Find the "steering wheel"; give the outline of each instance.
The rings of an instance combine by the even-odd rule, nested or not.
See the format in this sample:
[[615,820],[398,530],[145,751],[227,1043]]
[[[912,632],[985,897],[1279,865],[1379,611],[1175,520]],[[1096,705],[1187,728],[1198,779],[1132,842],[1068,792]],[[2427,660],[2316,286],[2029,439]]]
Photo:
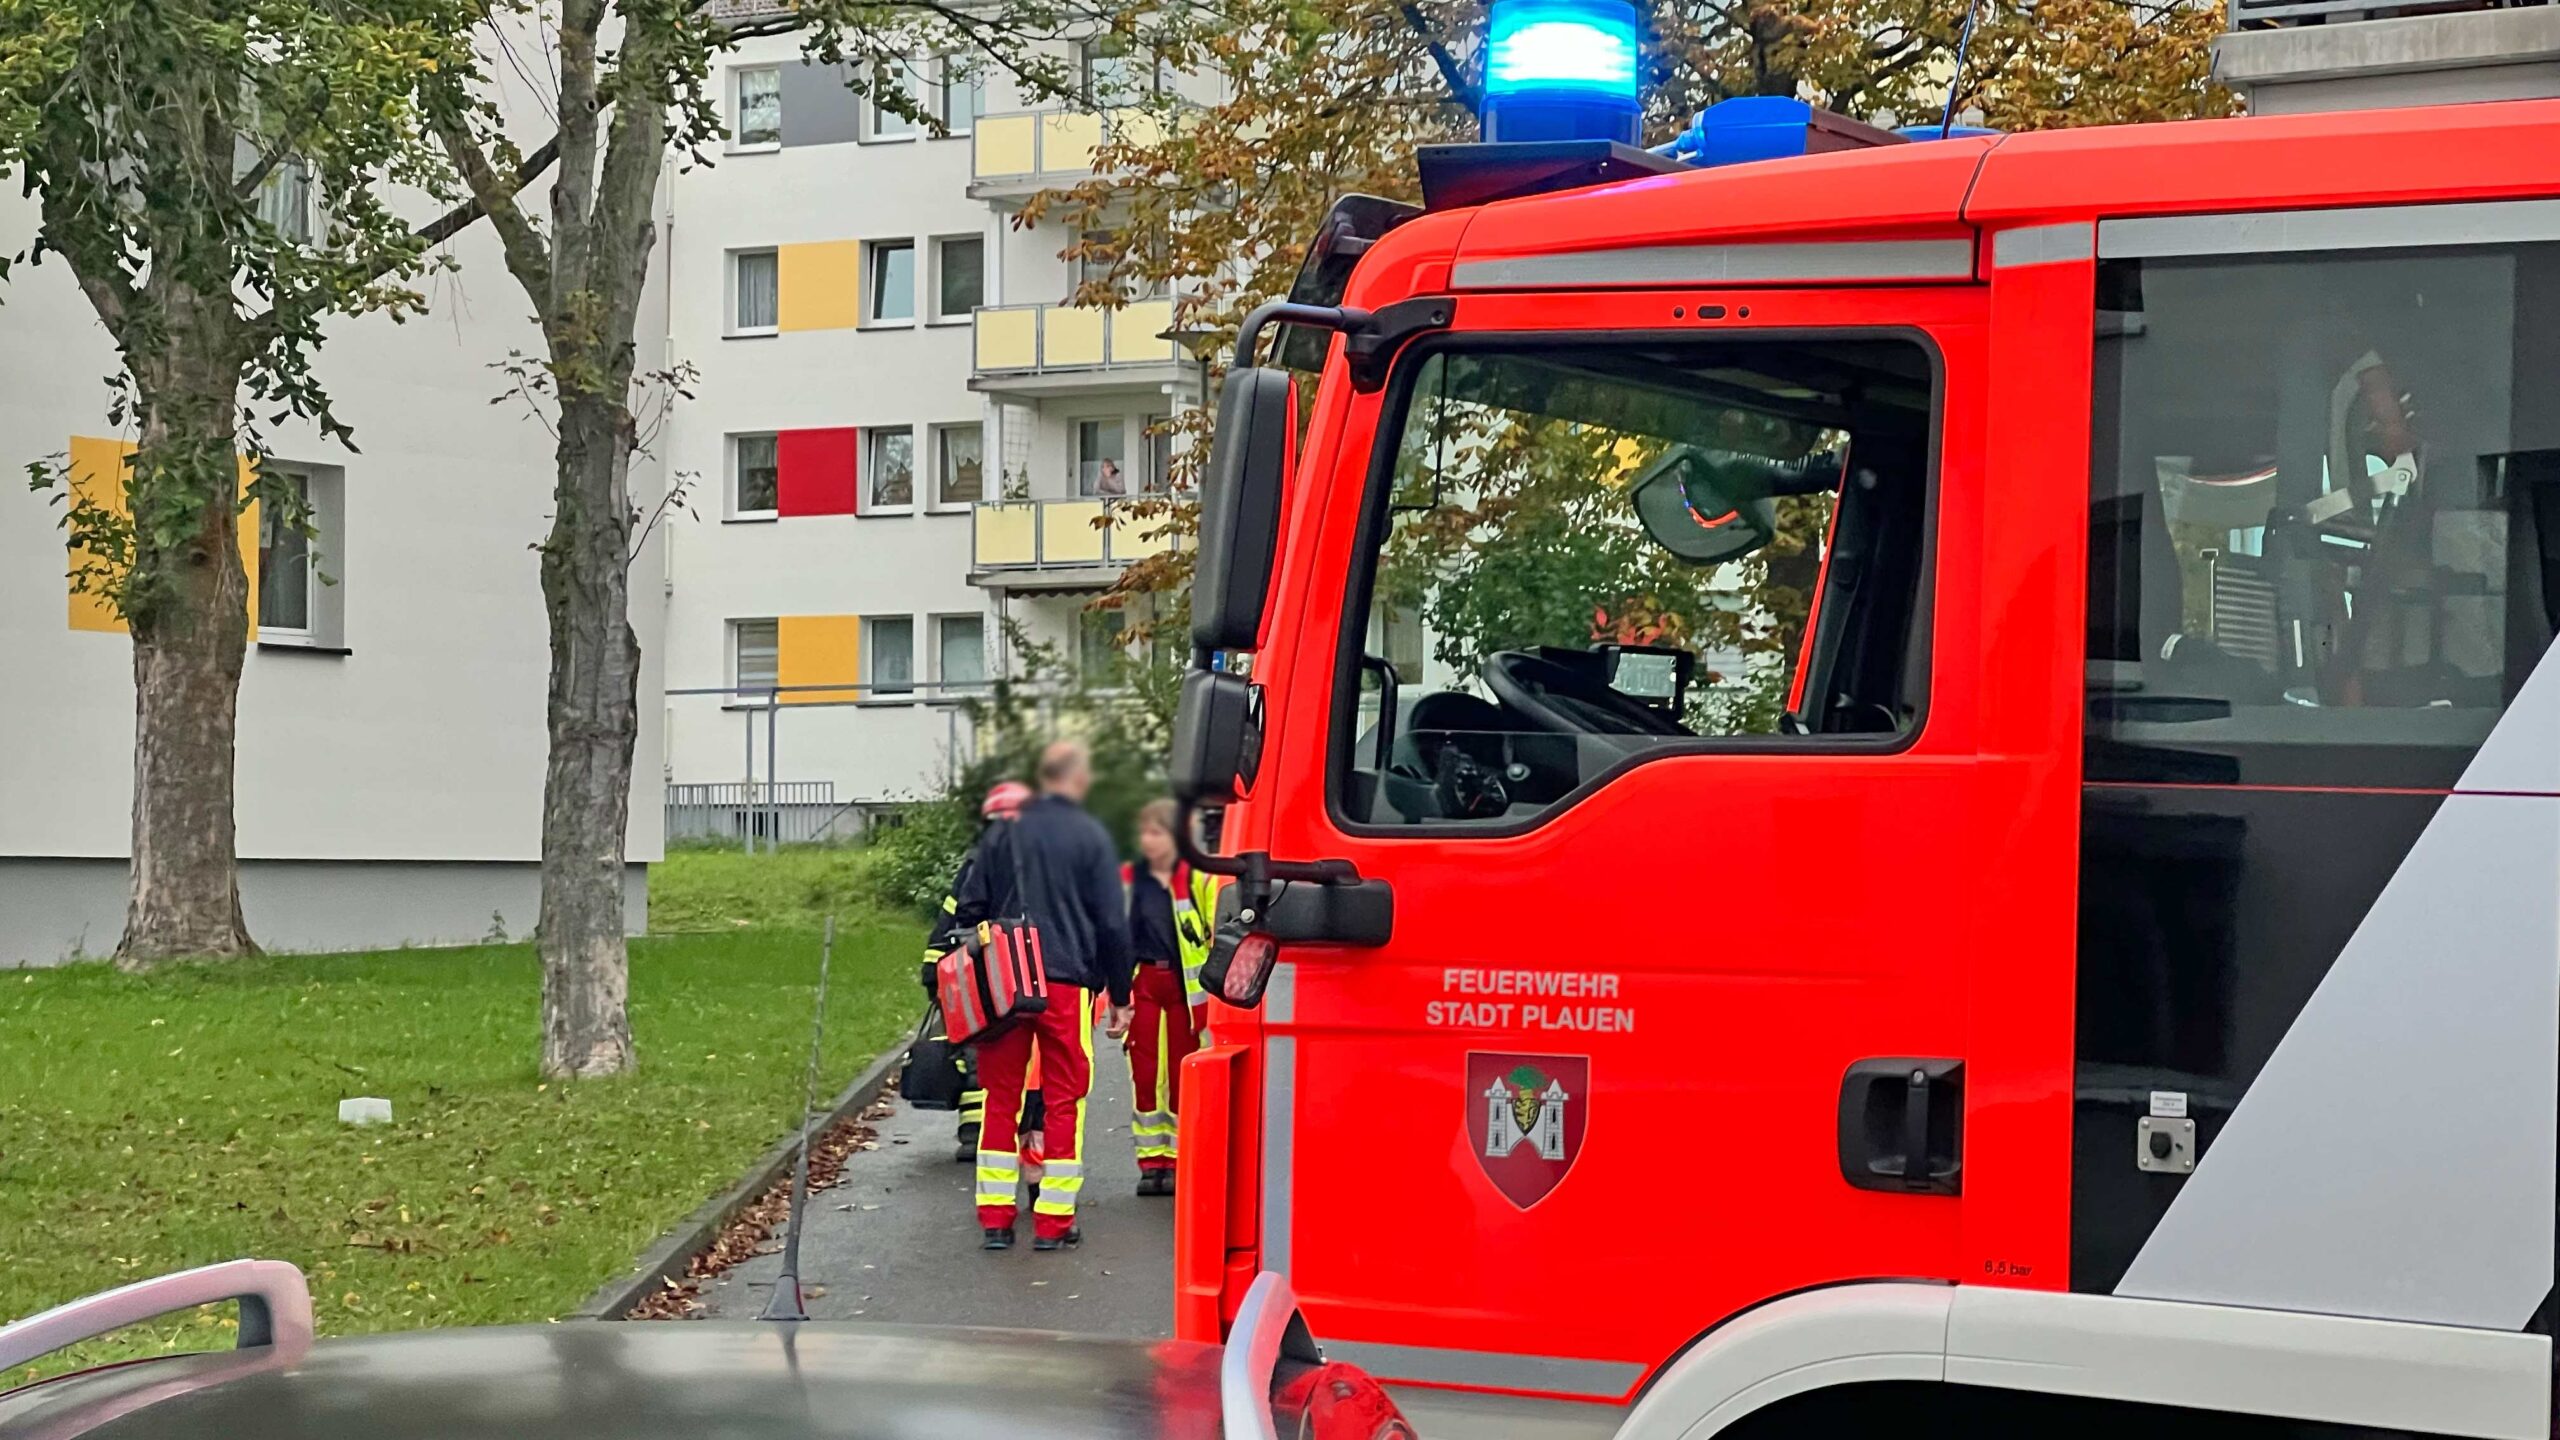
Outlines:
[[1691,733],[1672,716],[1642,704],[1592,677],[1530,651],[1513,650],[1487,654],[1480,664],[1481,676],[1502,706],[1543,731],[1577,735],[1624,735],[1685,736]]

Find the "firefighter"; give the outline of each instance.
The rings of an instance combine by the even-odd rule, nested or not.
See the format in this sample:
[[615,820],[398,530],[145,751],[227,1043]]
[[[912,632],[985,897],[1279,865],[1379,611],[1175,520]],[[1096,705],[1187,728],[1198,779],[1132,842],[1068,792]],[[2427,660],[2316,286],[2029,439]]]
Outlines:
[[[1008,779],[991,786],[981,802],[982,829],[978,840],[963,858],[942,903],[940,916],[925,948],[921,980],[929,998],[936,994],[936,968],[943,955],[960,946],[969,931],[957,921],[957,897],[985,845],[985,832],[998,823],[1011,820],[1031,797],[1029,786]],[[982,1088],[972,1086],[961,1093],[954,1160],[963,1164],[974,1159],[981,1131],[985,1094]],[[1037,1104],[1037,1078],[1030,1081],[1024,1102],[1027,1110]],[[973,1062],[965,1046],[960,1054],[963,1073],[974,1078]]]
[[957,918],[968,926],[1019,918],[1035,930],[1049,990],[1046,1008],[978,1045],[977,1057],[987,1097],[974,1192],[986,1250],[1011,1249],[1024,1168],[1015,1146],[1016,1109],[1033,1057],[1040,1063],[1045,1164],[1034,1202],[1034,1249],[1049,1251],[1081,1242],[1075,1210],[1082,1187],[1084,1103],[1091,1079],[1091,995],[1108,993],[1107,1027],[1114,1039],[1126,1036],[1130,1021],[1131,969],[1125,904],[1110,836],[1081,806],[1091,783],[1090,755],[1081,744],[1061,740],[1044,749],[1038,768],[1039,793],[1010,824],[996,827],[957,896]]
[[1205,1011],[1200,976],[1208,952],[1217,880],[1179,860],[1173,836],[1178,814],[1171,799],[1157,799],[1140,810],[1136,829],[1140,863],[1123,866],[1135,966],[1134,1012],[1126,1047],[1133,1085],[1133,1135],[1140,1174],[1135,1192],[1141,1196],[1173,1194],[1178,1147],[1177,1092],[1181,1062],[1197,1048]]

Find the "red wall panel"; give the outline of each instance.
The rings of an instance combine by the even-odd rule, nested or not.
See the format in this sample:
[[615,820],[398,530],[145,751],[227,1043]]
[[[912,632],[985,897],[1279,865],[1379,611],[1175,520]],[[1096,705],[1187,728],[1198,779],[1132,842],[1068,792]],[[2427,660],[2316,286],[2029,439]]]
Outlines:
[[857,508],[859,429],[848,427],[779,432],[777,443],[779,512],[784,517],[856,513]]

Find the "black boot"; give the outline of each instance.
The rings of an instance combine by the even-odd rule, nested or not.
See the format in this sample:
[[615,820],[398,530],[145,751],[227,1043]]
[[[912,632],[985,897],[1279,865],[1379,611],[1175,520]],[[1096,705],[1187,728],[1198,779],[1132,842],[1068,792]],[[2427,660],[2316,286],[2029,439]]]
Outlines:
[[1015,1232],[1013,1226],[987,1227],[983,1229],[982,1249],[993,1251],[1009,1250],[1015,1244]]
[[1055,1251],[1063,1246],[1070,1247],[1080,1245],[1081,1237],[1080,1228],[1070,1228],[1061,1236],[1035,1236],[1032,1247],[1039,1252]]
[[981,1131],[981,1124],[974,1122],[961,1122],[956,1133],[954,1163],[967,1163],[973,1161],[977,1153]]

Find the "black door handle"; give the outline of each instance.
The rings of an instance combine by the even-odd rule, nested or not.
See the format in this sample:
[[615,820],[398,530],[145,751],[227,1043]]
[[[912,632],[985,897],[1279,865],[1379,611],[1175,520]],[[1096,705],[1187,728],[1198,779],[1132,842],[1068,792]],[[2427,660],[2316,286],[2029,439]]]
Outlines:
[[1898,1193],[1954,1195],[1961,1192],[1962,1061],[1925,1058],[1878,1058],[1854,1062],[1843,1077],[1838,1112],[1839,1163],[1844,1179],[1854,1187]]

